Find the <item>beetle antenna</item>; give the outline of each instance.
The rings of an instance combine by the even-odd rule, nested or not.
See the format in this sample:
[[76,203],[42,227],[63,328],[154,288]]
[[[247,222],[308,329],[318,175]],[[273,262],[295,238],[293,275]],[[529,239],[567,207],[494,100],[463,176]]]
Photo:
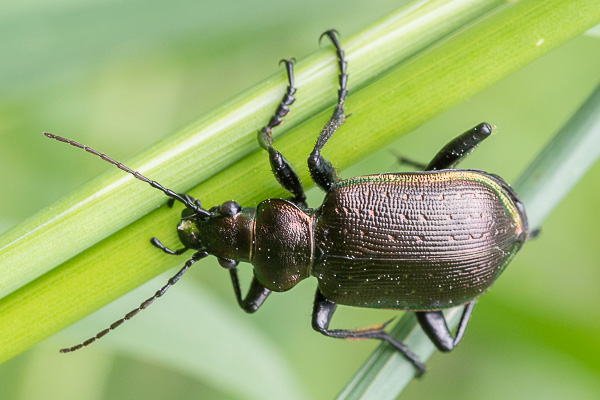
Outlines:
[[157,182],[149,179],[140,173],[131,169],[125,165],[98,151],[90,147],[66,138],[46,132],[44,132],[44,135],[49,138],[54,139],[60,142],[67,143],[73,146],[84,150],[99,157],[104,160],[116,166],[120,169],[132,175],[136,178],[147,183],[154,188],[161,190],[166,195],[184,204],[188,208],[193,210],[201,217],[207,217],[211,214],[195,202],[190,200],[189,196],[176,193],[170,189],[164,187]]
[[141,311],[145,309],[152,304],[155,300],[164,295],[167,290],[173,285],[178,282],[184,273],[197,261],[209,255],[204,251],[199,251],[193,255],[191,259],[187,261],[183,267],[172,277],[168,280],[167,284],[157,291],[154,295],[143,302],[139,306],[128,313],[122,318],[114,322],[107,328],[98,333],[94,336],[72,347],[60,349],[60,353],[69,353],[80,349],[93,343],[118,327],[135,316]]

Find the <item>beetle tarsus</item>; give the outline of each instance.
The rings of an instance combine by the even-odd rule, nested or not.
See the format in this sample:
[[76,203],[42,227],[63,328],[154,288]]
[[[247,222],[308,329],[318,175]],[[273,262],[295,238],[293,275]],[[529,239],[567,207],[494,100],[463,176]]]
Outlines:
[[535,229],[528,233],[527,240],[534,239],[538,237],[541,232],[541,228],[536,228],[538,229]]
[[150,240],[150,241],[152,245],[153,245],[161,250],[167,254],[172,255],[180,255],[187,251],[188,250],[187,246],[182,248],[177,250],[173,250],[163,245],[158,238],[154,237]]

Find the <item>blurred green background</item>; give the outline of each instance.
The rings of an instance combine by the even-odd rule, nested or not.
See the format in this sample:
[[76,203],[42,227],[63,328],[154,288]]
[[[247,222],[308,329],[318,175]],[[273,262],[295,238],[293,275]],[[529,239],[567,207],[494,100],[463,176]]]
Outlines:
[[[109,167],[96,159],[74,151],[71,158],[58,157],[52,144],[40,134],[46,130],[89,144],[122,161],[274,72],[281,57],[303,57],[318,49],[317,37],[322,31],[334,27],[346,38],[399,7],[403,2],[385,0],[316,2],[246,1],[217,2],[173,1],[31,1],[0,4],[0,164],[3,195],[0,199],[0,232],[55,201]],[[165,276],[156,279],[0,367],[0,399],[271,398],[328,399],[336,394],[377,343],[337,341],[320,336],[309,326],[315,282],[309,279],[287,294],[274,294],[257,315],[249,316],[238,310],[227,274],[211,259],[189,273],[182,283],[142,316],[87,350],[68,356],[59,355],[57,349],[89,337],[135,306],[164,283]],[[434,354],[425,378],[411,383],[401,398],[600,399],[600,260],[599,232],[600,166],[596,165],[544,224],[541,237],[526,246],[492,290],[479,301],[463,343],[450,355]],[[400,169],[389,149],[426,161],[451,138],[484,120],[498,126],[499,132],[461,165],[488,170],[511,182],[600,82],[600,38],[582,35],[413,132],[344,173],[342,177]],[[335,326],[358,327],[382,321],[399,313],[345,308],[336,313]],[[290,391],[245,379],[244,371],[255,371],[255,356],[275,365],[279,375],[269,377]],[[315,207],[323,195],[312,189],[309,200]],[[236,332],[217,330],[219,318]]]

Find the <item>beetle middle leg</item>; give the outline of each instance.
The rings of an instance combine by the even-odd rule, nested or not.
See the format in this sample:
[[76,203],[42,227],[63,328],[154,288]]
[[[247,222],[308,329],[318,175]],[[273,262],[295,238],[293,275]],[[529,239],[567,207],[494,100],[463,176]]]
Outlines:
[[364,329],[352,330],[348,330],[338,329],[330,330],[329,325],[332,317],[338,305],[332,301],[325,298],[321,291],[317,289],[314,305],[312,319],[312,325],[315,330],[329,337],[340,338],[352,340],[376,339],[388,342],[406,357],[414,366],[417,370],[417,375],[420,376],[425,372],[425,366],[414,353],[409,350],[407,346],[391,337],[385,330],[387,323],[374,327]]
[[339,79],[338,102],[330,119],[322,130],[313,150],[308,158],[308,165],[313,181],[323,190],[327,192],[336,185],[339,180],[339,176],[330,161],[326,159],[321,155],[321,151],[326,143],[337,130],[345,122],[344,105],[347,94],[347,84],[348,76],[346,72],[347,64],[344,51],[342,50],[335,31],[331,30],[324,33],[321,37],[328,36],[334,45],[336,49],[338,59],[339,75]]
[[294,59],[280,61],[285,63],[288,77],[288,87],[275,113],[268,124],[259,131],[258,138],[260,146],[269,152],[269,158],[273,174],[282,187],[293,194],[292,202],[304,208],[307,208],[306,198],[301,180],[287,159],[278,151],[273,148],[272,130],[283,123],[283,117],[290,113],[289,106],[296,100],[293,96],[296,91],[294,86],[293,69],[293,65]]
[[446,352],[450,351],[459,344],[463,336],[474,306],[476,301],[471,301],[465,305],[455,337],[452,336],[442,311],[437,311],[415,312],[418,321],[422,328],[437,348],[441,351]]
[[245,298],[242,297],[237,270],[235,267],[230,269],[230,273],[233,287],[239,305],[246,313],[253,313],[259,309],[272,291],[263,286],[254,276],[249,289]]

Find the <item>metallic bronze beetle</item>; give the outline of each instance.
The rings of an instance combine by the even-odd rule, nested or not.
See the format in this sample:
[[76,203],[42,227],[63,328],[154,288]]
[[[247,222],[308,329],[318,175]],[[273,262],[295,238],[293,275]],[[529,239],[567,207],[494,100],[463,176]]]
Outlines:
[[[273,291],[286,292],[303,279],[314,275],[318,282],[312,319],[313,328],[327,336],[350,339],[376,339],[387,341],[413,363],[420,375],[426,368],[407,347],[390,336],[384,329],[386,324],[361,330],[329,329],[329,323],[338,304],[358,307],[385,308],[414,311],[422,328],[441,351],[450,351],[461,340],[477,298],[489,289],[530,235],[524,207],[513,190],[500,177],[478,170],[451,169],[493,131],[489,125],[484,122],[448,143],[426,166],[407,160],[403,161],[421,167],[422,172],[369,175],[340,180],[332,164],[321,155],[322,148],[345,120],[344,109],[347,77],[345,56],[334,30],[322,34],[331,40],[337,52],[340,86],[337,105],[330,120],[323,129],[307,162],[313,180],[327,195],[318,209],[308,209],[301,181],[285,157],[273,148],[272,129],[279,125],[294,101],[293,61],[285,61],[290,84],[277,110],[267,126],[259,131],[258,139],[261,146],[268,151],[273,173],[280,184],[293,195],[290,199],[266,199],[255,208],[243,208],[233,200],[207,210],[194,198],[170,190],[87,146],[50,134],[46,136],[77,146],[97,155],[163,192],[186,206],[177,230],[184,248],[172,251],[153,237],[152,244],[169,254],[180,255],[190,248],[196,251],[185,265],[164,287],[134,310],[91,339],[61,352],[70,352],[92,343],[144,309],[176,282],[193,263],[209,255],[215,255],[223,267],[229,269],[237,300],[245,312],[254,313]],[[247,295],[242,297],[236,267],[241,260],[254,266],[254,277]],[[465,305],[456,336],[450,333],[441,309]]]

